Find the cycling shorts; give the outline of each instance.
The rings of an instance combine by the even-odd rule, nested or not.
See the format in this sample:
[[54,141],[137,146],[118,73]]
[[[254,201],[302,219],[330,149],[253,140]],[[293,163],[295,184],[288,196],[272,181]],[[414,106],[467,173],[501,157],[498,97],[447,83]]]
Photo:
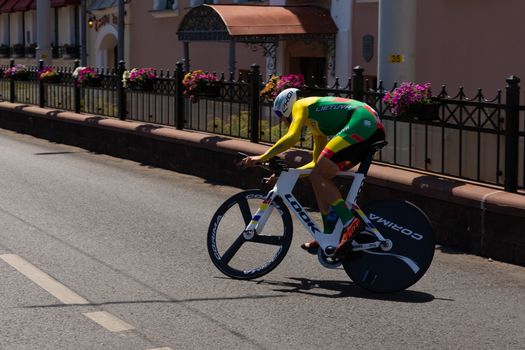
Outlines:
[[372,108],[366,106],[348,112],[352,114],[346,126],[329,141],[321,153],[321,155],[331,160],[336,163],[340,170],[348,170],[362,161],[370,149],[371,144],[380,141],[385,140],[385,135],[384,128],[376,113]]

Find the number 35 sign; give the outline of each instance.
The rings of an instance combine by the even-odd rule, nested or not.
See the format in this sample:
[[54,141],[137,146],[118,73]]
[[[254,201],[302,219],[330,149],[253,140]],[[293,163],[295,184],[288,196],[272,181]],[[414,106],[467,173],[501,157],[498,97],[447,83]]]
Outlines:
[[389,63],[403,63],[404,61],[404,55],[400,54],[393,54],[391,55],[390,55],[388,59],[389,59]]

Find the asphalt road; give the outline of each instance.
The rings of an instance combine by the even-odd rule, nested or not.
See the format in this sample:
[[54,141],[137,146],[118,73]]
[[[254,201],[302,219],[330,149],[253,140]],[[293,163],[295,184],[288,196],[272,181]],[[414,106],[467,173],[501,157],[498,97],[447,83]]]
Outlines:
[[79,149],[0,130],[0,349],[123,349],[128,350],[167,349],[316,349],[320,348],[371,349],[525,349],[525,268],[493,261],[437,247],[433,264],[425,276],[409,290],[393,295],[370,294],[355,286],[342,270],[328,270],[321,267],[315,258],[301,251],[299,244],[307,237],[305,231],[297,226],[290,253],[276,270],[256,281],[238,281],[223,277],[208,259],[205,240],[209,220],[218,206],[238,189],[207,183],[201,179],[89,152]]

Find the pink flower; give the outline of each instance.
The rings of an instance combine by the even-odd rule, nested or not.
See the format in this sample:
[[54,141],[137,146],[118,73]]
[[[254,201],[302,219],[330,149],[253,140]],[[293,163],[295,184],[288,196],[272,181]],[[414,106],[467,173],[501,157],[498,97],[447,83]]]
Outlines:
[[183,84],[185,87],[185,93],[190,95],[198,92],[198,89],[210,83],[211,82],[218,81],[218,79],[214,74],[206,73],[202,70],[196,70],[186,74],[183,80]]
[[9,67],[4,73],[4,77],[7,78],[14,78],[18,76],[22,76],[27,74],[27,68],[25,65],[19,64],[17,64],[12,67]]
[[420,104],[427,104],[431,102],[432,93],[431,95],[430,83],[420,84],[405,82],[391,92],[390,91],[386,92],[382,100],[383,103],[387,104],[391,112],[395,117],[407,111],[411,105]]
[[98,76],[96,72],[93,68],[87,67],[77,67],[73,73],[73,76],[76,80],[77,86],[81,86],[85,84],[88,80],[95,78],[99,77]]
[[281,77],[273,76],[261,92],[261,95],[266,97],[269,100],[274,100],[281,91],[288,88],[297,88],[299,89],[303,87],[305,83],[304,76],[300,74],[288,74],[290,75],[279,76]]
[[123,81],[124,87],[128,87],[129,84],[132,83],[140,86],[146,83],[147,81],[156,79],[157,77],[153,68],[134,68],[130,71],[125,71],[123,75]]

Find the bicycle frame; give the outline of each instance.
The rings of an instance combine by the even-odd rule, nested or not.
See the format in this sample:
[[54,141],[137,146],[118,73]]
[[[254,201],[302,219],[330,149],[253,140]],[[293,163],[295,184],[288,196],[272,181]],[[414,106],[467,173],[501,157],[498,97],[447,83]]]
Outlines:
[[[312,169],[289,169],[282,172],[272,190],[269,191],[266,198],[256,212],[244,232],[247,237],[251,236],[256,232],[262,232],[265,224],[273,208],[270,204],[276,196],[281,197],[286,206],[291,210],[310,234],[319,244],[325,252],[327,247],[338,247],[342,233],[342,221],[338,220],[332,234],[325,234],[318,226],[295,197],[291,193],[300,175],[309,175]],[[338,173],[338,176],[345,176],[354,178],[345,200],[354,213],[362,219],[366,225],[368,230],[377,237],[379,242],[360,245],[358,249],[368,249],[377,247],[380,243],[386,241],[362,211],[356,203],[359,192],[364,182],[366,175],[360,172],[348,171]]]

